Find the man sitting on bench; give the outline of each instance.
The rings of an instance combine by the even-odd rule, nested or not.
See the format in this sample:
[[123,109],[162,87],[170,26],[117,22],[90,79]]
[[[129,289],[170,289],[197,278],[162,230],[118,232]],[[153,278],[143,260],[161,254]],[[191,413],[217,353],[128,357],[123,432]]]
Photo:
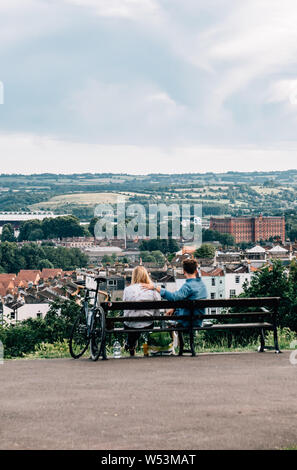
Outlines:
[[[183,269],[186,280],[180,289],[173,293],[152,283],[148,284],[142,284],[142,288],[150,290],[154,290],[160,293],[161,297],[169,301],[190,300],[207,299],[207,289],[198,272],[198,262],[194,259],[188,259],[183,262]],[[166,312],[166,315],[186,315],[190,314],[189,310],[182,308],[175,309],[177,310],[172,309]],[[186,328],[189,327],[189,321],[181,319],[178,322],[181,326]],[[195,309],[194,315],[206,314],[205,309]],[[193,324],[193,326],[202,326],[202,319],[196,319]]]

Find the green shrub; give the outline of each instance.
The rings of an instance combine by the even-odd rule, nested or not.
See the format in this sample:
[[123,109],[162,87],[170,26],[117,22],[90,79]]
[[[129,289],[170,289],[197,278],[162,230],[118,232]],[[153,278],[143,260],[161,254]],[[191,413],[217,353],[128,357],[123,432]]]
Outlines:
[[[295,340],[296,342],[297,338],[297,333],[293,331],[288,328],[278,328],[278,340],[280,349],[290,349],[291,347],[291,343]],[[268,346],[273,346],[274,344],[274,340],[273,331],[269,331],[266,333],[265,344]]]
[[78,314],[80,307],[73,301],[57,301],[52,304],[49,311],[44,319],[28,319],[21,322],[0,327],[0,340],[3,341],[5,358],[16,357],[22,357],[29,353],[34,352],[36,346],[42,343],[48,343],[53,344],[57,342],[63,342],[64,339],[69,339],[71,329],[75,319]]
[[169,332],[153,332],[148,335],[148,344],[153,346],[166,347],[173,341]]
[[11,325],[0,329],[0,338],[4,346],[4,354],[6,358],[11,357],[22,357],[24,354],[34,350],[36,344],[41,343],[48,335],[48,331],[43,320],[39,319],[34,320],[30,319],[15,325]]
[[44,358],[61,358],[70,357],[69,348],[69,344],[67,338],[62,341],[57,341],[52,344],[43,342],[37,345],[35,345],[34,352],[29,353],[22,356],[27,359]]

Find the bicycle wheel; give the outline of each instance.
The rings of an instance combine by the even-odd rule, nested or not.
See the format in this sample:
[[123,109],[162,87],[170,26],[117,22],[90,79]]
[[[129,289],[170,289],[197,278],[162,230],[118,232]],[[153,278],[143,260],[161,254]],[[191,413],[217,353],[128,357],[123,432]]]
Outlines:
[[88,332],[85,309],[83,307],[76,319],[71,332],[69,342],[69,350],[71,355],[74,359],[78,359],[80,357],[84,354],[88,347],[90,342],[90,338]]
[[90,349],[91,357],[93,361],[97,361],[101,354],[104,345],[105,337],[105,312],[100,306],[96,311],[94,317],[93,325],[90,337]]

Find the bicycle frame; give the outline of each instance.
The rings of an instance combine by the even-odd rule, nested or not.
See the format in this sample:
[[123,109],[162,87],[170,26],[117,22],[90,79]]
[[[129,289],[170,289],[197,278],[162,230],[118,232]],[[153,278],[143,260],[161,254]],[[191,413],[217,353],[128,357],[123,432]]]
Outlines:
[[[100,291],[99,288],[100,281],[96,279],[96,285],[97,283],[96,289],[94,289],[86,288],[85,294],[83,302],[83,306],[85,313],[86,317],[87,331],[88,336],[90,336],[93,328],[94,319],[94,315],[96,311],[97,308],[100,308],[101,302],[100,304],[100,299],[99,294],[104,294],[106,298],[105,300],[110,300],[110,294],[104,291]],[[94,300],[94,304],[90,307],[89,303],[90,297],[89,293],[91,292],[95,292]]]

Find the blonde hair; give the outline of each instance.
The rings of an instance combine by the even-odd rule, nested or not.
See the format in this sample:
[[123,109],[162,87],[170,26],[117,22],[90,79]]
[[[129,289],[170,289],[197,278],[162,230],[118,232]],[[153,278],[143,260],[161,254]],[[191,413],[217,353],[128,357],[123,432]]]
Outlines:
[[151,280],[149,276],[148,272],[144,266],[138,266],[133,269],[131,284],[146,283],[151,283]]

